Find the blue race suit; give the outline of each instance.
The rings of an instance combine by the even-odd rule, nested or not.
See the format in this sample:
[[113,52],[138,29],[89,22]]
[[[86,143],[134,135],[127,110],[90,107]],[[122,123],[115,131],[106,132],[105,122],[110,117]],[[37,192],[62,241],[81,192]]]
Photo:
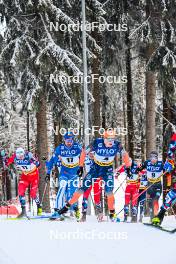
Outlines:
[[146,160],[137,170],[137,171],[141,171],[144,169],[146,169],[148,184],[148,188],[147,193],[149,196],[149,202],[150,214],[151,218],[155,215],[157,211],[159,206],[158,202],[162,192],[162,189],[161,178],[163,174],[164,165],[162,161],[158,161],[154,164],[152,164],[151,160]]
[[[80,144],[76,142],[75,141],[71,147],[67,147],[65,144],[61,144],[56,148],[54,153],[52,157],[48,163],[48,169],[47,173],[50,173],[53,166],[55,164],[58,162],[58,158],[61,162],[59,180],[59,187],[56,199],[55,206],[56,209],[59,209],[63,207],[63,202],[64,204],[66,199],[67,200],[71,199],[71,198],[78,187],[79,182],[79,178],[77,174],[77,173],[79,166],[79,160],[82,150],[82,148]],[[73,204],[73,208],[77,208],[77,204]],[[65,194],[66,192],[66,196],[65,198]]]
[[90,170],[86,176],[83,181],[82,188],[81,186],[80,191],[85,192],[94,182],[97,178],[102,177],[106,194],[112,194],[114,186],[113,168],[113,164],[115,156],[122,153],[123,149],[120,142],[118,141],[114,141],[114,143],[112,147],[106,147],[104,143],[104,139],[102,138],[98,138],[94,140],[92,147],[92,152],[94,152],[94,159],[93,163],[90,168]]

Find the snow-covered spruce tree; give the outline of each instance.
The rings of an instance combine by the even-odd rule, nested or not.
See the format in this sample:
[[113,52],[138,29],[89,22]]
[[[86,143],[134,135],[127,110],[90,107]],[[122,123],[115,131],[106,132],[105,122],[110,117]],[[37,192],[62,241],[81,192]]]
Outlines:
[[[101,126],[101,118],[102,120],[101,113],[101,108],[102,110],[101,104],[102,100],[101,89],[101,84],[99,80],[99,78],[102,74],[101,70],[102,52],[103,48],[104,48],[102,44],[103,34],[104,33],[99,30],[101,26],[102,25],[106,25],[106,21],[104,17],[105,16],[105,12],[102,7],[102,5],[99,1],[95,1],[89,0],[90,1],[86,1],[87,9],[87,19],[88,23],[91,23],[93,27],[97,22],[98,27],[94,28],[91,29],[93,30],[89,33],[92,39],[94,39],[95,43],[94,47],[92,49],[93,54],[93,58],[89,61],[90,69],[90,73],[95,76],[95,78],[93,82],[92,82],[90,86],[92,93],[93,97],[93,101],[90,105],[91,111],[91,119],[90,121],[92,126],[96,126],[97,131],[99,126],[100,128]],[[99,134],[95,132],[95,136],[99,136]]]
[[[101,6],[102,6],[100,2],[96,0],[95,1],[89,0],[91,1],[86,1],[86,7],[87,29],[87,46],[88,68],[88,75],[95,74],[100,75],[99,63],[100,59],[101,51],[101,43],[99,39],[100,34],[98,34],[97,30],[91,28],[91,24],[94,22],[104,23],[103,15],[105,13]],[[79,125],[83,125],[83,102],[80,98],[80,89],[75,89],[76,85],[72,85],[72,89],[71,90],[74,95],[75,93],[75,98],[79,99],[76,101],[77,107],[72,110],[72,113],[66,109],[64,104],[57,113],[61,116],[60,120],[63,119],[59,125],[68,126],[74,127]],[[96,79],[94,83],[88,83],[89,96],[88,101],[89,99],[90,121],[90,126],[92,121],[92,125],[100,125],[100,97],[99,89],[100,83]],[[74,12],[72,17],[75,23],[82,23],[81,6],[81,1],[77,1],[73,8]],[[82,58],[82,29],[80,29],[79,34],[77,38],[78,46],[81,47],[81,55],[79,49],[75,52]],[[67,14],[68,13],[72,12],[67,10]],[[81,94],[81,98],[83,98],[83,94]],[[75,9],[78,11],[75,14]],[[71,122],[68,120],[72,118]],[[81,64],[81,70],[83,69]]]
[[[104,43],[102,69],[108,75],[112,75],[121,78],[121,83],[105,84],[103,87],[104,116],[104,118],[106,113],[105,123],[112,125],[119,128],[125,128],[128,132],[127,136],[122,136],[122,130],[119,134],[121,139],[130,153],[131,156],[139,157],[139,151],[144,144],[139,145],[139,143],[143,137],[141,138],[140,130],[137,126],[141,127],[141,122],[145,123],[142,117],[144,112],[140,113],[134,106],[135,100],[141,98],[143,93],[141,87],[137,88],[135,77],[138,71],[136,66],[139,62],[138,58],[139,50],[136,46],[138,45],[135,40],[130,38],[131,33],[135,25],[136,21],[139,21],[141,17],[141,11],[134,1],[133,2],[125,1],[110,1],[103,7],[106,12],[106,17],[107,23],[116,25],[116,30],[110,32],[106,32],[104,36]],[[144,85],[142,78],[139,86]],[[122,78],[122,76],[127,81],[123,83]],[[136,147],[138,143],[138,149],[135,153]],[[135,6],[131,7],[131,2]]]
[[[105,18],[107,24],[113,24],[117,28],[111,31],[106,30],[103,32],[102,43],[102,56],[101,69],[102,75],[107,76],[113,76],[117,79],[111,83],[106,82],[101,85],[102,105],[102,127],[112,127],[120,129],[126,126],[126,115],[123,108],[126,104],[122,103],[127,100],[125,99],[126,91],[126,84],[121,82],[122,77],[126,75],[125,68],[124,40],[125,33],[120,28],[123,21],[122,1],[110,1],[102,7],[106,11]],[[126,138],[120,131],[118,137],[124,144]]]
[[121,140],[124,141],[125,145],[129,152],[131,157],[133,157],[134,151],[134,144],[133,111],[133,93],[134,93],[133,89],[131,66],[132,55],[131,48],[135,44],[129,39],[129,35],[134,25],[134,19],[132,20],[131,16],[135,16],[132,8],[129,8],[128,1],[110,1],[103,7],[106,12],[107,23],[116,25],[116,30],[110,32],[106,32],[104,39],[104,47],[102,68],[107,75],[111,75],[116,76],[122,79],[125,77],[125,82],[114,83],[110,85],[108,84],[104,85],[103,89],[104,95],[104,100],[107,102],[105,106],[105,112],[108,118],[107,117],[108,122],[113,123],[114,127],[124,128],[128,130],[128,134],[124,137],[121,132],[120,134]]
[[[174,61],[174,57],[173,46],[168,49],[167,43],[164,48],[165,52],[161,54],[161,42],[163,34],[162,26],[162,20],[167,18],[170,13],[170,17],[168,21],[169,31],[173,33],[171,34],[173,42],[173,34],[176,34],[173,30],[175,23],[174,15],[175,11],[175,3],[170,1],[138,1],[127,1],[127,13],[124,9],[124,5],[125,1],[110,1],[103,7],[107,15],[107,22],[122,23],[125,21],[128,25],[130,31],[129,33],[131,48],[132,80],[132,90],[133,94],[132,99],[134,111],[133,120],[134,118],[134,129],[135,133],[134,142],[134,146],[138,145],[137,149],[139,154],[139,142],[142,142],[141,147],[143,157],[144,157],[145,135],[145,129],[147,132],[148,141],[147,146],[147,154],[152,149],[156,147],[161,150],[159,146],[162,144],[162,139],[161,135],[162,131],[161,124],[161,118],[156,117],[157,135],[155,136],[155,107],[161,103],[158,95],[156,98],[154,89],[157,89],[158,94],[157,81],[160,81],[160,76],[162,75],[162,71],[161,67],[167,69],[167,77],[169,74],[169,78],[164,77],[164,79],[170,83],[169,87],[173,87],[174,83],[174,69],[170,71],[167,66],[163,67],[163,61],[165,61],[167,56],[170,61]],[[128,50],[128,45],[125,45],[125,36],[124,32],[110,32],[112,33],[107,32],[104,39],[105,51],[103,61],[103,66],[111,75],[116,69],[116,74],[126,74],[125,65],[125,51]],[[105,107],[106,107],[105,113],[111,113],[113,121],[115,116],[117,116],[117,108],[119,116],[123,105],[119,99],[120,92],[116,85],[111,85],[111,87],[105,84],[104,97],[106,103]],[[144,88],[144,79],[146,84],[145,87],[149,87],[147,97],[148,99],[147,110],[145,113],[145,102],[144,97],[145,93]],[[147,129],[144,128],[145,118],[146,113],[147,115]],[[150,94],[153,98],[153,102],[151,111],[149,111],[151,106],[151,99]],[[113,88],[113,95],[109,92],[109,88]],[[174,89],[171,90],[172,99]],[[141,126],[143,132],[139,134]],[[139,69],[142,75],[137,74]],[[109,123],[111,119],[109,115],[108,119]],[[157,140],[157,144],[155,145],[155,137]],[[171,48],[172,52],[167,52]],[[126,94],[126,89],[124,89],[124,94]]]
[[[36,111],[37,125],[37,151],[41,163],[40,176],[40,196],[42,196],[44,188],[45,167],[45,163],[44,159],[47,158],[47,140],[46,107],[48,99],[59,108],[59,105],[65,105],[67,109],[75,107],[69,95],[70,87],[59,80],[54,83],[50,81],[50,75],[57,72],[58,76],[70,74],[75,75],[81,73],[79,68],[81,61],[71,48],[71,40],[77,42],[76,37],[70,37],[70,46],[62,41],[67,38],[63,36],[57,31],[50,31],[50,22],[54,21],[62,22],[66,24],[70,23],[74,23],[67,15],[62,12],[57,1],[49,1],[44,1],[12,1],[1,1],[1,7],[3,11],[3,15],[6,19],[7,23],[7,29],[5,33],[5,44],[0,54],[1,64],[8,84],[20,93],[23,101],[23,110]],[[44,208],[47,212],[49,210],[49,189],[44,201]],[[55,97],[58,101],[51,101]]]
[[[3,15],[6,19],[7,23],[7,29],[5,35],[5,45],[0,55],[1,63],[5,72],[6,80],[12,87],[20,93],[23,101],[23,110],[36,111],[37,125],[37,151],[41,163],[40,176],[41,174],[40,189],[40,195],[41,197],[44,189],[44,179],[45,171],[44,160],[47,156],[48,147],[47,146],[47,137],[46,108],[47,102],[50,102],[55,119],[62,113],[62,118],[65,126],[68,125],[77,124],[80,119],[80,107],[82,107],[82,102],[80,105],[81,85],[64,81],[70,76],[81,76],[82,54],[81,29],[77,32],[71,29],[63,32],[59,26],[58,31],[50,27],[54,24],[69,26],[76,26],[76,22],[80,22],[80,1],[54,1],[42,0],[40,1],[6,1],[2,1],[1,6],[3,10]],[[88,57],[90,60],[93,56],[92,50],[98,45],[91,36],[87,34],[88,45],[91,49],[88,49]],[[45,210],[49,210],[48,191],[44,202]],[[95,0],[93,6],[99,6],[99,2]]]
[[[156,118],[154,113],[156,105],[156,99],[154,100],[155,95],[155,91],[152,92],[152,87],[156,86],[157,81],[164,92],[165,85],[161,87],[160,83],[164,84],[164,82],[160,82],[161,75],[162,77],[165,69],[166,73],[164,79],[169,83],[169,87],[173,87],[175,82],[174,78],[175,58],[175,7],[176,3],[173,1],[159,1],[138,1],[140,9],[146,11],[140,14],[144,14],[140,18],[140,22],[134,31],[133,37],[135,37],[138,43],[141,48],[143,56],[147,60],[146,71],[146,88],[149,93],[147,96],[147,101],[148,101],[146,113],[147,115],[147,124],[146,131],[148,140],[147,141],[147,153],[149,153],[152,148],[157,147],[150,144],[155,133],[155,127],[159,125],[160,120],[157,114]],[[153,106],[151,110],[147,108],[152,106],[150,96],[153,97]],[[172,94],[172,99],[174,94],[174,89],[170,89],[170,94]],[[160,144],[162,144],[161,137],[160,138]],[[157,124],[155,126],[155,119]],[[149,86],[151,89],[147,89]],[[159,133],[162,133],[161,129]]]
[[[165,0],[161,1],[155,1],[139,1],[141,9],[145,10],[145,20],[143,20],[141,16],[141,22],[138,27],[138,28],[133,31],[138,34],[139,38],[136,38],[141,46],[143,57],[147,59],[146,72],[146,116],[147,121],[146,128],[146,145],[148,155],[152,148],[157,148],[161,155],[163,152],[163,158],[165,159],[169,141],[172,130],[172,126],[164,118],[162,119],[161,114],[163,110],[163,116],[175,125],[175,119],[176,111],[175,113],[176,98],[175,94],[176,90],[176,63],[176,21],[175,17],[176,3],[175,1],[169,1]],[[166,191],[170,186],[165,176],[163,186],[163,198],[166,194]],[[156,142],[155,147],[152,143],[155,136]],[[155,109],[158,108],[156,112],[155,116]]]

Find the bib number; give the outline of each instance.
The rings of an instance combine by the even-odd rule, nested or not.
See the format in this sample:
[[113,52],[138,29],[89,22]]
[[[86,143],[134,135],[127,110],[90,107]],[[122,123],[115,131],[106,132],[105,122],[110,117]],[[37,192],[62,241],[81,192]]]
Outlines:
[[155,178],[155,173],[152,173],[152,178]]
[[73,161],[73,158],[67,158],[67,162],[70,163],[74,162]]

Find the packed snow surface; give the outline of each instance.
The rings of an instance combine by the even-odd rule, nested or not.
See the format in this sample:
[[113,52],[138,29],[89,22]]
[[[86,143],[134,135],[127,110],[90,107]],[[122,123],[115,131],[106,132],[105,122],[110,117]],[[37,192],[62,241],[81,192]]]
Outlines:
[[[116,223],[106,222],[98,223],[95,216],[89,216],[86,223],[78,223],[73,220],[66,220],[62,222],[56,221],[52,222],[47,220],[6,220],[1,217],[0,224],[1,235],[0,238],[0,264],[38,264],[65,263],[104,264],[150,264],[158,263],[163,264],[176,264],[176,258],[175,252],[176,246],[176,234],[167,233],[144,225],[140,223]],[[176,227],[176,221],[174,217],[166,217],[163,226]]]

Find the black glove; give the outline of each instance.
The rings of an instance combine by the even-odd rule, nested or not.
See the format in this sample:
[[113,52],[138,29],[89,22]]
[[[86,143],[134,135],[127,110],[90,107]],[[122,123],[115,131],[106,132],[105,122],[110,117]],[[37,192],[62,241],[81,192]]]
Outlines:
[[83,173],[83,167],[79,167],[78,172],[77,170],[77,175],[80,177],[82,177]]
[[61,215],[66,213],[69,209],[71,205],[67,202],[65,206],[59,210],[58,211],[59,214]]
[[127,167],[129,168],[126,168],[126,172],[129,178],[132,174],[131,171],[131,167]]
[[45,178],[45,182],[47,183],[50,179],[50,174],[47,174]]

